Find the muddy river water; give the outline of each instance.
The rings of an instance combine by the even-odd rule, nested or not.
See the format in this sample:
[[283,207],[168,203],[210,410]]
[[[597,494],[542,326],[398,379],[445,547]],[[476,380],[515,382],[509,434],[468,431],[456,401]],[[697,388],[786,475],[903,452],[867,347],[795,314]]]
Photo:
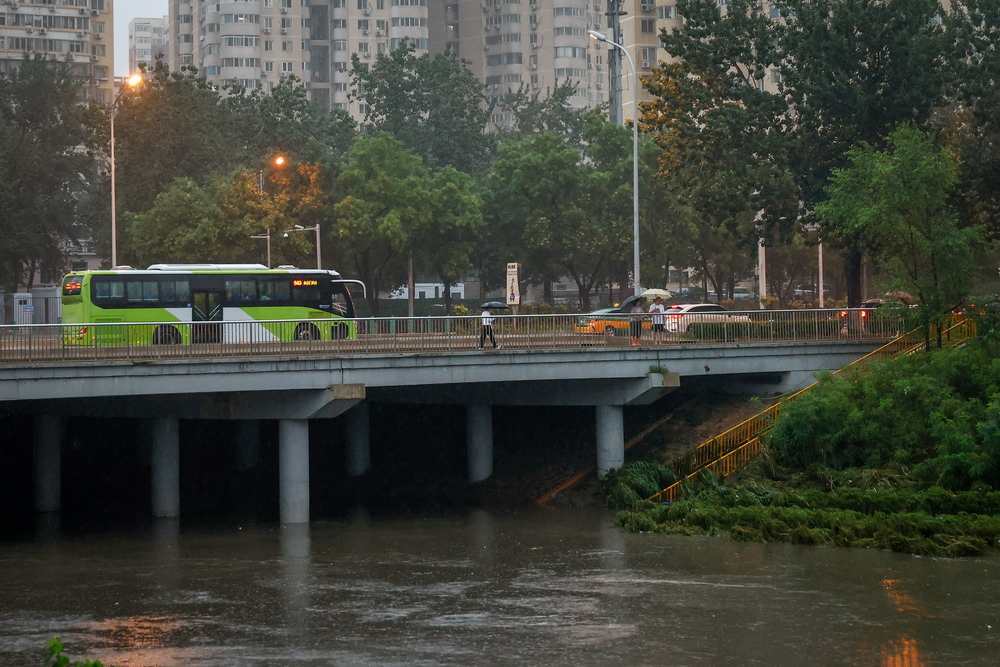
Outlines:
[[271,524],[196,526],[167,521],[145,529],[68,535],[43,531],[33,539],[0,541],[0,666],[43,665],[44,644],[56,634],[72,658],[89,657],[124,666],[516,665],[1000,665],[1000,559],[929,559],[877,551],[736,543],[724,538],[692,538],[626,534],[613,527],[609,511],[567,510],[490,512],[478,510],[431,516],[373,517],[361,512],[343,520],[286,527]]

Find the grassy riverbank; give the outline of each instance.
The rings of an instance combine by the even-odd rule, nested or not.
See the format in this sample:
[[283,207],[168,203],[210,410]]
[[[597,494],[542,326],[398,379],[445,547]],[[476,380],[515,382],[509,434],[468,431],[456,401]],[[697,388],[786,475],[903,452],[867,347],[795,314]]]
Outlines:
[[994,330],[965,347],[872,363],[843,377],[825,376],[817,386],[784,408],[767,437],[764,454],[722,485],[708,472],[686,490],[681,502],[657,506],[641,501],[673,480],[673,473],[654,463],[631,464],[608,478],[605,487],[608,505],[621,510],[616,521],[627,530],[682,534],[727,534],[733,539],[889,549],[900,552],[938,556],[970,556],[1000,551],[1000,351]]

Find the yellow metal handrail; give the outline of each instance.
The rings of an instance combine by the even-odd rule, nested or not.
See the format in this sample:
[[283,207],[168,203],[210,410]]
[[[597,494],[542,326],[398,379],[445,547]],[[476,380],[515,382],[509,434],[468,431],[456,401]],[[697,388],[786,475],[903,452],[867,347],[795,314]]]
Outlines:
[[732,451],[707,464],[649,498],[648,500],[655,503],[676,502],[680,497],[683,485],[691,480],[703,470],[711,470],[720,478],[725,478],[754,459],[760,452],[760,438],[756,437],[741,445]]
[[[818,383],[814,383],[790,395],[783,401],[768,408],[717,436],[711,438],[672,462],[669,467],[679,474],[686,475],[683,480],[670,486],[648,499],[653,502],[675,502],[682,482],[690,479],[702,469],[708,468],[721,477],[727,476],[756,456],[760,447],[759,437],[768,430],[780,413],[782,406],[795,400]],[[908,355],[926,349],[926,333],[921,327],[908,332],[842,368],[834,371],[833,376],[875,358],[893,357],[903,353]],[[974,320],[963,319],[940,332],[943,343],[953,346],[978,335]],[[930,337],[937,338],[937,331],[932,327]],[[733,461],[740,461],[733,467]]]

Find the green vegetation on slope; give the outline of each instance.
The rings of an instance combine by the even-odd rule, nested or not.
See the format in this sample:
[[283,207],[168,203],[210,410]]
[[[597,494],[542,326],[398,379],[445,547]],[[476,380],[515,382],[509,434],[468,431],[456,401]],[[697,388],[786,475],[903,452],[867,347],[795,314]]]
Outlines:
[[816,387],[785,407],[767,436],[766,452],[725,486],[709,473],[702,473],[677,504],[654,506],[639,501],[657,479],[670,477],[649,464],[630,464],[606,481],[607,503],[621,511],[616,522],[627,530],[680,534],[729,534],[732,539],[882,548],[908,553],[941,556],[977,555],[1000,550],[1000,360],[993,330],[988,325],[985,339],[966,346],[873,363],[844,377],[825,376]]

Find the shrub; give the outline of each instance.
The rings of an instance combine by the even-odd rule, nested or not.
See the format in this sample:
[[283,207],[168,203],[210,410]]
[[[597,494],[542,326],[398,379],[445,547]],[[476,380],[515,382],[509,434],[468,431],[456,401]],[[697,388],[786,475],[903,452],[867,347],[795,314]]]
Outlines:
[[62,651],[65,646],[54,636],[49,642],[47,646],[45,667],[102,667],[102,663],[97,660],[91,660],[87,658],[72,663],[69,658],[62,655]]

